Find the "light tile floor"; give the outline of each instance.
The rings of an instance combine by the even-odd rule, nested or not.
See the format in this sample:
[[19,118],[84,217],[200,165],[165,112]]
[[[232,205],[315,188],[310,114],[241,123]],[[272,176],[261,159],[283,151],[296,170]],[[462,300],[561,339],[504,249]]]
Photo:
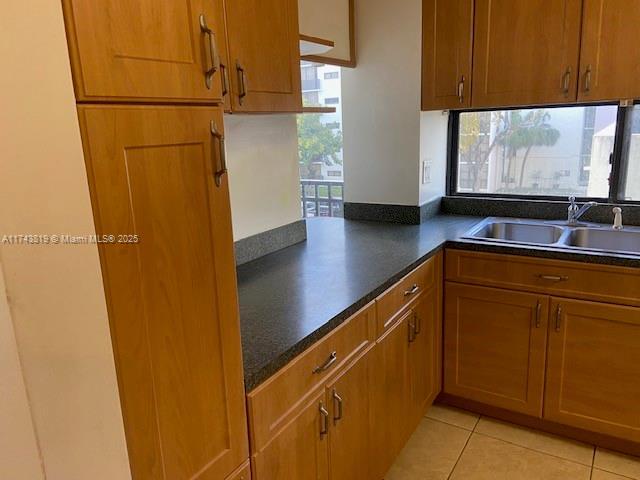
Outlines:
[[628,456],[557,436],[500,421],[443,405],[433,405],[425,416],[387,475],[384,480],[627,480],[640,480],[640,458]]

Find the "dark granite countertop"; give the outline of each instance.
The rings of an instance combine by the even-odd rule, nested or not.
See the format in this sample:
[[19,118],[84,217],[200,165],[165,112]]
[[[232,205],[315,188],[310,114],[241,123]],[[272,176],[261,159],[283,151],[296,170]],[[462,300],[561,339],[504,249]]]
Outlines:
[[571,252],[541,247],[490,244],[485,242],[462,240],[458,238],[485,217],[438,215],[418,225],[405,225],[375,222],[353,221],[331,218],[311,219],[307,220],[308,240],[237,267],[245,383],[246,390],[250,391],[405,275],[445,246],[455,248],[615,265],[640,267],[640,257],[586,252]]

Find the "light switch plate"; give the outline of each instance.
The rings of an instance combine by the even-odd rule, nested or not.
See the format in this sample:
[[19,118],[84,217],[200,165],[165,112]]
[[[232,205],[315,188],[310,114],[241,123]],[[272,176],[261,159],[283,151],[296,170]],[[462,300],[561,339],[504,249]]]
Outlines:
[[432,160],[429,158],[427,158],[422,160],[422,173],[421,177],[422,184],[426,184],[431,183],[431,178]]

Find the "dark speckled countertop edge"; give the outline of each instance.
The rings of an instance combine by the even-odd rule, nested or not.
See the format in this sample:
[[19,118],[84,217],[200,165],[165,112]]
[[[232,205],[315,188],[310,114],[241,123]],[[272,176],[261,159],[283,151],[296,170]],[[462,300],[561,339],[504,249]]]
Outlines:
[[[604,252],[582,251],[571,251],[564,249],[549,247],[526,245],[500,244],[483,241],[456,238],[445,240],[404,268],[388,278],[384,282],[344,310],[332,318],[327,320],[324,324],[272,359],[261,368],[245,376],[245,389],[247,393],[253,390],[267,380],[296,357],[336,328],[407,274],[439,252],[447,248],[462,250],[507,254],[522,256],[562,260],[605,265],[640,268],[640,257]],[[487,217],[478,217],[479,221]]]
[[277,356],[261,369],[245,376],[244,380],[246,393],[248,393],[263,383],[298,356],[339,326],[364,307],[373,301],[381,294],[417,267],[444,249],[444,243],[433,249],[388,279],[372,291],[332,318],[316,330],[302,339],[294,345]]

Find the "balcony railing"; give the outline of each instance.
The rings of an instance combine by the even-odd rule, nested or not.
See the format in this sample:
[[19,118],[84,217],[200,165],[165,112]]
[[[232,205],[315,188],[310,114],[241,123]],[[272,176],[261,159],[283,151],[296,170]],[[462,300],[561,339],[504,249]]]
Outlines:
[[322,217],[343,217],[344,189],[344,182],[335,180],[313,180],[301,179],[301,205],[304,218],[321,216]]

